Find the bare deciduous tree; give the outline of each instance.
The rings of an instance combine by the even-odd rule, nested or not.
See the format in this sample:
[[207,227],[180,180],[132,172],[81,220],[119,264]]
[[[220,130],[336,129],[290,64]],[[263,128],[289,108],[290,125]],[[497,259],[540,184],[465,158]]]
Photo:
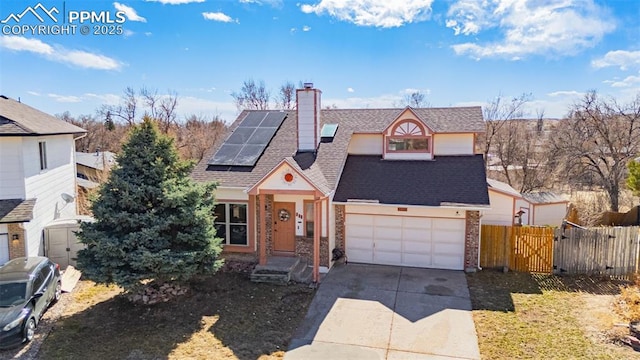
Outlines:
[[602,188],[608,194],[610,209],[614,211],[619,211],[619,199],[621,187],[626,175],[626,166],[627,162],[637,156],[640,149],[640,93],[637,94],[635,100],[627,104],[620,104],[614,99],[603,99],[594,91],[589,91],[580,102],[574,105],[567,119],[563,120],[555,134],[551,139],[552,161],[560,177],[573,185],[584,185]]
[[237,108],[239,112],[246,109],[253,110],[264,110],[269,109],[270,93],[266,88],[264,81],[257,83],[252,79],[244,81],[240,91],[231,93],[231,95],[234,99]]
[[508,101],[500,94],[486,106],[483,109],[483,114],[486,124],[486,130],[483,141],[484,146],[483,151],[487,167],[491,164],[491,152],[494,140],[501,128],[508,122],[515,119],[522,118],[524,114],[524,106],[531,99],[531,94],[524,93],[519,96],[515,97]]
[[186,159],[192,159],[198,161],[202,159],[206,150],[210,148],[224,133],[226,129],[226,125],[216,114],[211,121],[203,116],[191,115],[178,127],[174,127],[172,136],[176,139],[176,145],[181,156]]
[[130,87],[126,87],[123,93],[120,104],[116,105],[102,105],[100,109],[97,111],[99,116],[105,119],[110,118],[113,120],[119,120],[124,121],[127,125],[132,125],[136,124],[137,119],[136,119],[138,107],[138,97],[134,89]]
[[426,95],[423,93],[419,91],[415,91],[410,94],[405,95],[404,99],[404,103],[408,106],[415,108],[429,107],[429,103],[426,100]]
[[290,110],[295,109],[296,105],[296,87],[294,83],[288,81],[282,85],[279,90],[276,101],[276,108],[286,110]]

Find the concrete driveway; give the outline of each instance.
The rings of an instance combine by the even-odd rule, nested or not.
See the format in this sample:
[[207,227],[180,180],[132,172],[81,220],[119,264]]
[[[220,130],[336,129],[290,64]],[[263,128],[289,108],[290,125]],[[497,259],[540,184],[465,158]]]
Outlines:
[[302,323],[296,331],[284,360],[338,359],[480,359],[475,328],[471,313],[471,305],[465,276],[462,271],[456,271],[355,264],[335,266],[323,280]]

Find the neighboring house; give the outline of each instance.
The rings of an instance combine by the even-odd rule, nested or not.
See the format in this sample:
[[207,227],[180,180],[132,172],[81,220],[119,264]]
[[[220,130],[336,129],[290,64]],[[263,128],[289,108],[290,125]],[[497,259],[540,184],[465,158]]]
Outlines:
[[223,239],[225,255],[244,254],[264,265],[271,256],[299,256],[307,259],[314,266],[314,280],[318,281],[318,273],[331,267],[332,248],[344,249],[350,262],[397,265],[474,271],[478,267],[480,212],[490,206],[483,157],[474,152],[475,137],[485,129],[481,107],[397,109],[321,109],[321,91],[306,83],[304,88],[296,91],[297,110],[243,111],[231,127],[228,137],[211,148],[191,175],[198,181],[218,181],[216,215],[217,234]]
[[115,163],[115,154],[108,151],[101,152],[97,151],[92,153],[80,152],[75,152],[76,161],[78,186],[88,189],[96,188],[108,175],[108,171]]
[[77,213],[74,198],[76,182],[75,158],[75,139],[86,134],[85,130],[56,118],[5,96],[0,96],[0,264],[15,257],[44,255],[44,245],[43,230],[47,224],[58,218],[72,217]]
[[567,213],[569,201],[565,197],[548,192],[539,192],[522,194],[506,183],[496,180],[487,178],[491,208],[483,212],[482,219],[482,224],[493,225],[505,225],[509,226],[518,224],[525,225],[550,226],[560,226]]

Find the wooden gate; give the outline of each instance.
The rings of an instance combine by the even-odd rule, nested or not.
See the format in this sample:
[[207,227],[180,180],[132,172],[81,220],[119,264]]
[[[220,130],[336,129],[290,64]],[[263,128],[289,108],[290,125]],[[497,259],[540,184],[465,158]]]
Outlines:
[[513,270],[518,271],[536,273],[553,273],[553,256],[554,234],[554,229],[545,227],[514,227],[513,231],[512,254],[513,256],[511,266]]
[[539,273],[553,273],[553,259],[554,229],[545,227],[518,227],[491,225],[482,225],[481,252],[480,263],[482,267],[505,267],[517,271]]

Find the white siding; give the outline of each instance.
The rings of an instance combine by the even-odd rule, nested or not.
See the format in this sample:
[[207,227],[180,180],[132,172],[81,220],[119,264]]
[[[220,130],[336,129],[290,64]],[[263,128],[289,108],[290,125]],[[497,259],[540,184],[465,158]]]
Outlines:
[[381,155],[383,152],[383,136],[380,134],[353,134],[350,141],[348,149],[348,153],[356,155]]
[[514,201],[513,197],[489,189],[490,209],[483,211],[482,220],[482,224],[493,225],[513,225],[514,215],[513,213]]
[[474,148],[474,137],[472,133],[467,133],[463,134],[433,134],[434,150],[434,155],[471,155],[475,153]]
[[24,176],[22,157],[22,138],[18,137],[1,137],[0,142],[0,199],[22,199],[25,197]]
[[320,105],[320,92],[314,89],[297,91],[298,111],[298,142],[299,150],[306,151],[312,151],[316,149],[320,138],[320,117],[319,119],[320,113],[319,109]]
[[402,152],[397,153],[387,152],[385,156],[385,159],[394,160],[431,160],[432,158],[432,154],[430,153],[400,153]]
[[[43,227],[54,219],[74,216],[76,212],[76,201],[66,204],[60,194],[65,193],[76,196],[75,187],[76,170],[74,160],[74,141],[72,135],[60,135],[43,137],[25,138],[23,147],[24,161],[26,198],[37,198],[34,210],[34,219],[24,224],[26,231],[26,252],[28,256],[44,255],[43,240]],[[38,141],[46,141],[48,169],[41,171],[40,169]]]
[[237,188],[230,188],[221,186],[215,189],[215,197],[216,201],[225,201],[229,200],[238,201],[248,201],[248,195],[243,189]]
[[[345,208],[346,213],[372,214],[385,215],[411,216],[416,217],[427,217],[450,218],[459,218],[464,219],[465,215],[465,210],[445,209],[438,208],[416,207],[406,206],[402,205],[396,206],[378,205],[374,204],[368,205],[347,204]],[[403,208],[408,211],[398,211],[398,208]]]
[[534,212],[533,219],[533,225],[548,226],[553,226],[558,227],[562,225],[562,220],[565,218],[567,209],[567,203],[559,203],[555,204],[538,204],[532,207]]
[[[285,164],[281,168],[274,172],[266,179],[263,182],[259,187],[260,188],[268,189],[273,190],[315,190],[302,176]],[[293,174],[294,178],[293,182],[286,182],[284,179],[285,173],[289,173]]]

